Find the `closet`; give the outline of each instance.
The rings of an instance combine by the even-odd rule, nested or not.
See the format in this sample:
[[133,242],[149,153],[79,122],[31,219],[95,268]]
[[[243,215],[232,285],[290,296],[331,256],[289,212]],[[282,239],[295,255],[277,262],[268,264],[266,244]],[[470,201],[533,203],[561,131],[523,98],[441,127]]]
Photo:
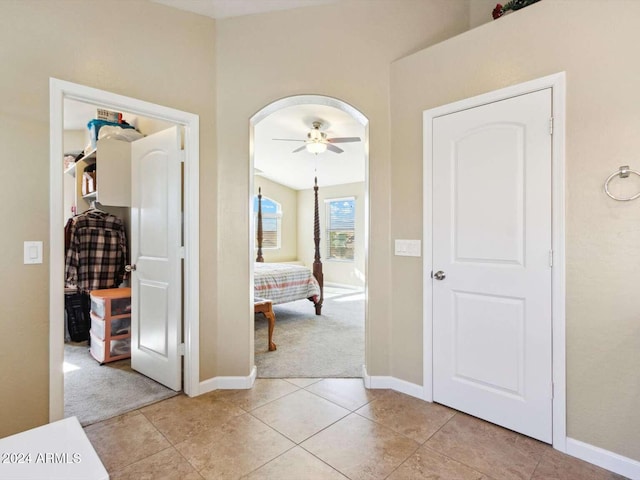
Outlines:
[[[118,137],[118,132],[123,128],[110,126],[116,138],[100,138],[100,128],[95,129],[95,122],[104,127],[108,122],[96,118],[101,110],[91,106],[94,113],[86,112],[87,117],[81,120],[86,129],[65,134],[65,176],[74,179],[65,183],[65,198],[70,199],[65,212],[65,299],[67,332],[72,340],[81,341],[90,340],[91,319],[89,293],[93,290],[127,287],[124,272],[125,265],[129,263],[130,214],[131,196],[131,143]],[[127,124],[121,124],[127,127],[131,139],[138,139],[144,136]],[[69,110],[73,112],[75,107],[80,108],[78,102],[69,102]],[[94,356],[102,363],[110,355]],[[75,153],[80,145],[86,145],[80,154]],[[126,358],[128,352],[123,352],[118,358]]]
[[[87,330],[84,337],[69,338],[69,327],[65,326],[65,367],[70,367],[70,375],[65,371],[65,416],[77,416],[82,424],[92,423],[175,394],[175,392],[134,371],[130,359],[132,295],[128,272],[122,276],[109,271],[104,284],[94,273],[90,283],[82,283],[81,275],[77,274],[79,289],[70,289],[76,285],[69,281],[72,245],[65,246],[65,299],[75,294],[76,303],[72,306],[85,315]],[[117,261],[119,269],[129,265],[132,245],[132,151],[136,135],[113,135],[102,139],[99,131],[93,137],[88,124],[97,118],[97,106],[66,99],[64,107],[65,117],[64,144],[65,160],[60,162],[64,172],[64,222],[74,219],[85,231],[106,229],[119,232],[121,224],[125,239],[123,262]],[[150,137],[173,126],[166,122],[139,117],[122,112],[122,117],[140,132],[137,138]],[[93,246],[107,242],[114,234],[104,235],[96,242],[84,240],[90,251],[77,256],[76,264],[81,262],[80,257],[94,255]],[[156,169],[156,163],[146,163],[142,173],[153,173]],[[126,392],[127,403],[114,402],[113,398],[123,398]],[[139,396],[130,391],[137,388],[128,385],[138,385]],[[65,301],[65,310],[69,321],[69,311]],[[104,218],[110,219],[101,223]]]

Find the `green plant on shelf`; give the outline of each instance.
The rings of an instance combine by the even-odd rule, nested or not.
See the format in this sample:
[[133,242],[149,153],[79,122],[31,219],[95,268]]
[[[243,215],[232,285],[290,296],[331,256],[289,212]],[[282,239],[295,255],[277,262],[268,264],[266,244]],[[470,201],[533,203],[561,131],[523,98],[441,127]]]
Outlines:
[[502,16],[509,11],[515,11],[537,2],[540,0],[511,0],[503,5],[498,3],[494,9],[492,13],[493,19],[496,19]]

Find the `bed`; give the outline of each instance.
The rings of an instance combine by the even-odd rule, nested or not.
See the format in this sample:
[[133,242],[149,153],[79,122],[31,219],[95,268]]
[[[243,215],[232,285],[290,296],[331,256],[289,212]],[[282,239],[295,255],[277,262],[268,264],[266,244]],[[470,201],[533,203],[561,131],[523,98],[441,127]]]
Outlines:
[[294,264],[282,263],[264,263],[262,252],[263,231],[262,220],[262,197],[261,188],[259,188],[258,198],[257,231],[257,256],[254,265],[254,294],[255,298],[271,300],[273,304],[280,304],[307,298],[314,303],[316,315],[321,315],[323,300],[323,273],[319,250],[320,239],[317,177],[314,183],[314,235],[315,253],[312,271],[306,267]]

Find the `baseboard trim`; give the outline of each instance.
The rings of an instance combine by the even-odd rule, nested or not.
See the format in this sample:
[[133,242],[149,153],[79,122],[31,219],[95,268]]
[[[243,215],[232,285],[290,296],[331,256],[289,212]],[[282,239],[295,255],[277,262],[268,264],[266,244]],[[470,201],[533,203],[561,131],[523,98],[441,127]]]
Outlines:
[[[592,445],[567,437],[566,440],[566,453],[570,455],[610,471],[626,477],[632,480],[640,480],[640,462]],[[374,376],[368,375],[366,366],[362,366],[362,375],[365,387],[368,389],[391,389],[426,401],[423,387],[391,376]]]
[[570,455],[608,470],[633,480],[640,480],[640,462],[606,450],[569,437],[567,437],[566,446],[566,453]]
[[366,366],[363,365],[362,370],[365,387],[369,389],[391,389],[425,401],[424,390],[422,386],[400,379],[390,376],[371,376],[367,374]]
[[216,377],[200,382],[199,387],[199,394],[202,394],[221,389],[251,389],[254,383],[257,375],[257,369],[254,365],[251,372],[248,376],[224,376]]

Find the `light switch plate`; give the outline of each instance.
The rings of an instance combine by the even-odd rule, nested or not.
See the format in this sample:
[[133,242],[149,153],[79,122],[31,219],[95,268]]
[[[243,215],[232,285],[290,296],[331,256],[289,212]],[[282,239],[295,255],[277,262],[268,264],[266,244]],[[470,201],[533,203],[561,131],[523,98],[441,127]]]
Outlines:
[[43,241],[24,241],[24,264],[43,264]]
[[421,257],[421,240],[411,240],[395,239],[395,248],[394,252],[396,256],[410,256]]

